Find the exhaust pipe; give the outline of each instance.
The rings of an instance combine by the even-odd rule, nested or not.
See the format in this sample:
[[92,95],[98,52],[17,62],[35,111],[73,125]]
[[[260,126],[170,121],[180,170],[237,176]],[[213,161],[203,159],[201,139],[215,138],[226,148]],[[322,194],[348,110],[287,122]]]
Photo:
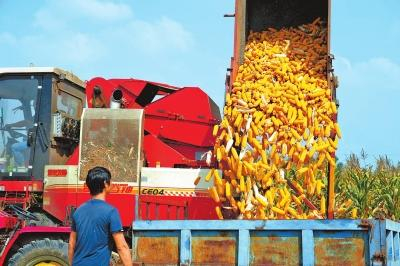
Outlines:
[[119,109],[121,108],[121,104],[123,95],[122,91],[119,89],[115,89],[112,94],[110,101],[110,108],[113,109]]

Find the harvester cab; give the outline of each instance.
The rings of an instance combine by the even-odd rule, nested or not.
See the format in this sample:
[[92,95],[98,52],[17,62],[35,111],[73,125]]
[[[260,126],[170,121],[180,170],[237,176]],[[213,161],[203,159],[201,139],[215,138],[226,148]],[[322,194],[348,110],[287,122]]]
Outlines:
[[29,200],[26,192],[41,192],[44,173],[44,166],[48,164],[63,164],[68,160],[74,149],[78,145],[79,131],[79,122],[82,110],[85,105],[84,82],[72,74],[57,68],[29,67],[25,68],[0,68],[0,75],[0,194],[5,197],[5,202],[25,205]]

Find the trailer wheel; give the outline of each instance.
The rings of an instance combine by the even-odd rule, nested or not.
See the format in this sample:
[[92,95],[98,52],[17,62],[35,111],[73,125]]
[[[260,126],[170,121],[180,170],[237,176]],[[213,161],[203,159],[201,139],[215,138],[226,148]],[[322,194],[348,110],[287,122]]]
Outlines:
[[58,240],[46,238],[41,240],[35,240],[25,245],[21,248],[12,256],[8,262],[8,266],[26,266],[47,265],[64,266],[68,266],[68,244],[62,240],[58,239]]

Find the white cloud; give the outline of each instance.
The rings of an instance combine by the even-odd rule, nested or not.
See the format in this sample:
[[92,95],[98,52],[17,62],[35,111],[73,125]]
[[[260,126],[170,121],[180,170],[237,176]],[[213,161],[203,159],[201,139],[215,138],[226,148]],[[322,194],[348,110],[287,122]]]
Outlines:
[[115,3],[111,1],[87,0],[81,1],[83,0],[47,0],[45,5],[34,14],[34,25],[47,30],[60,30],[78,21],[82,21],[94,23],[107,23],[129,19],[132,17],[132,11],[129,5],[119,3]]
[[[179,23],[166,17],[163,17],[155,22],[150,22],[139,20],[132,21],[128,27],[122,29],[121,34],[121,39],[130,38],[134,42],[139,45],[142,50],[149,52],[158,52],[162,50],[166,47],[177,49],[183,51],[187,50],[193,43],[192,35]],[[131,38],[126,36],[131,36]]]
[[24,61],[26,65],[31,62],[39,66],[62,66],[68,64],[74,64],[78,65],[83,64],[89,64],[97,61],[101,57],[104,47],[97,40],[86,34],[74,32],[63,32],[63,35],[55,35],[50,37],[46,34],[30,35],[21,37],[17,39],[18,45],[13,46],[15,51]]
[[129,18],[132,16],[132,11],[129,5],[119,3],[115,3],[111,1],[87,0],[81,1],[83,0],[70,0],[67,4],[73,7],[79,12],[86,16],[91,18],[111,21],[114,20],[119,20]]
[[352,63],[346,58],[339,56],[335,63],[335,65],[340,74],[340,78],[346,81],[346,86],[352,86],[352,89],[360,89],[364,86],[370,87],[377,86],[377,88],[386,90],[399,89],[400,75],[400,65],[399,65],[387,58],[381,57],[372,58],[364,62]]
[[186,51],[194,42],[191,34],[178,22],[164,16],[160,18],[149,21],[138,19],[133,16],[133,12],[130,6],[122,3],[116,3],[111,1],[89,0],[82,1],[78,0],[63,1],[47,0],[43,6],[38,11],[34,13],[34,25],[39,32],[43,32],[50,38],[50,42],[42,42],[40,46],[53,46],[52,42],[63,39],[62,46],[71,47],[75,47],[77,39],[74,35],[86,37],[79,39],[81,46],[91,46],[91,42],[96,42],[95,46],[103,46],[103,49],[98,49],[91,52],[92,54],[96,51],[104,53],[96,55],[99,57],[107,53],[116,53],[115,48],[116,44],[122,49],[126,49],[126,54],[131,54],[134,48],[136,52],[143,52],[150,56],[157,54],[168,53],[176,51]]

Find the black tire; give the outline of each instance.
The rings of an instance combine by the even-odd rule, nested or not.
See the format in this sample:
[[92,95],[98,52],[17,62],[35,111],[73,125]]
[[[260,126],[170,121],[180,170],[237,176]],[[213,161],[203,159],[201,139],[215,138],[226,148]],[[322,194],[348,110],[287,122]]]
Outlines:
[[33,266],[42,262],[53,262],[54,265],[68,266],[68,244],[62,240],[58,239],[58,240],[46,238],[39,240],[35,240],[25,245],[16,252],[9,260],[7,265],[12,266]]

